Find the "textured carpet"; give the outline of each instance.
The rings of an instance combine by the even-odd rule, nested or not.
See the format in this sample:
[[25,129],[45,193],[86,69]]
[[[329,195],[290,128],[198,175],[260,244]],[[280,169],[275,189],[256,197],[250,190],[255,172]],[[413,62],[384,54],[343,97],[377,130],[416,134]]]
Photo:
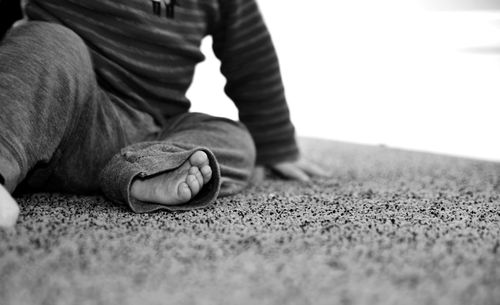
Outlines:
[[136,215],[99,197],[81,197],[56,194],[39,194],[18,198],[23,209],[15,231],[0,231],[0,304],[343,304],[500,304],[500,164],[392,149],[307,139],[301,139],[304,154],[313,160],[323,160],[333,177],[305,185],[270,177],[262,184],[233,197],[220,199],[213,208],[181,213],[160,213]]

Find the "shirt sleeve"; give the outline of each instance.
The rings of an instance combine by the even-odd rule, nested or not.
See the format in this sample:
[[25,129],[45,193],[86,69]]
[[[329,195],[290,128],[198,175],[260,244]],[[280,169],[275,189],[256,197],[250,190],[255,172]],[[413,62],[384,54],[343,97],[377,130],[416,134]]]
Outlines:
[[294,127],[291,121],[288,107],[285,96],[277,55],[268,30],[255,0],[220,0],[220,20],[213,31],[213,49],[216,56],[221,62],[221,72],[226,78],[225,92],[233,101],[238,109],[240,121],[247,126],[255,142],[257,149],[257,164],[273,164],[285,161],[292,161],[298,158],[299,153],[296,141]]

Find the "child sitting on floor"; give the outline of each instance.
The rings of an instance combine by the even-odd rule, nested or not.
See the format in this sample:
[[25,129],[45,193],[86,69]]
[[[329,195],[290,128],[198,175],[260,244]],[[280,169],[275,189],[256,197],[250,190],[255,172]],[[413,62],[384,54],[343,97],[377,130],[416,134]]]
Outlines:
[[[109,200],[127,205],[136,213],[160,210],[184,210],[208,206],[219,196],[235,194],[248,185],[256,166],[268,166],[287,178],[305,181],[312,175],[324,175],[322,170],[300,158],[284,93],[277,57],[269,34],[255,0],[131,0],[124,2],[108,0],[30,0],[24,9],[29,21],[10,30],[0,45],[0,226],[14,226],[19,213],[18,205],[9,193],[15,191],[55,191],[78,194],[103,193]],[[195,66],[205,58],[200,50],[201,40],[208,35],[213,36],[213,50],[221,62],[221,70],[227,80],[225,91],[238,107],[240,122],[189,111],[190,103],[185,94],[192,81]]]

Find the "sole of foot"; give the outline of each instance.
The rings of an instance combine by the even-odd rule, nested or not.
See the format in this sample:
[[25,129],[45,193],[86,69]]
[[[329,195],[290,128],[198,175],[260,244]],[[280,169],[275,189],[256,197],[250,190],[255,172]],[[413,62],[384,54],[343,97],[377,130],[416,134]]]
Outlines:
[[20,211],[19,207],[17,203],[7,190],[0,183],[0,228],[10,228],[14,226],[18,218]]
[[212,170],[209,165],[209,160],[207,154],[202,151],[196,151],[178,168],[156,176],[150,177],[144,179],[140,178],[133,181],[131,188],[131,194],[133,198],[144,202],[148,202],[166,205],[177,205],[186,203],[198,194],[204,185],[209,182],[212,176]]

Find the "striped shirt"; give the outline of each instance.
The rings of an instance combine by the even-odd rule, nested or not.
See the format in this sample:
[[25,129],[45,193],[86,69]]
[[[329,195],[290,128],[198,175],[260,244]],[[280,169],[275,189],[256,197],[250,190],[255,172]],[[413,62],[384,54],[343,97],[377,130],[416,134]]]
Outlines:
[[98,81],[101,87],[136,108],[150,113],[160,122],[172,116],[189,111],[190,102],[185,95],[192,81],[196,64],[204,60],[200,47],[202,39],[208,35],[213,36],[213,50],[221,62],[221,72],[226,78],[225,92],[232,99],[239,111],[239,118],[246,125],[253,137],[257,147],[257,162],[262,165],[297,159],[298,151],[286,101],[277,56],[268,31],[255,0],[177,0],[174,18],[166,18],[165,13],[165,4],[162,0],[162,16],[153,14],[152,0],[31,0],[26,7],[28,17],[33,20],[43,20],[63,24],[78,34],[89,47]]

